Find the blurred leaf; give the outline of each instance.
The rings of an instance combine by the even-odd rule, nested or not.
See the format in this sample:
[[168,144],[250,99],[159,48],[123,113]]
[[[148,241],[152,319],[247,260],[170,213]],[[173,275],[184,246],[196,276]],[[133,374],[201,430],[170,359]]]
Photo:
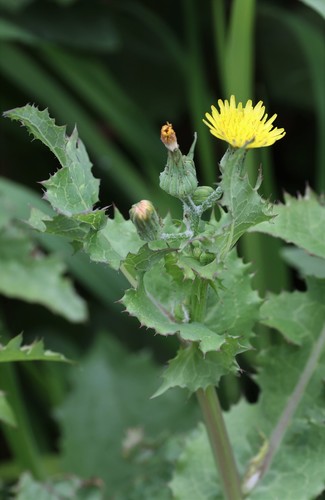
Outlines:
[[52,479],[42,483],[37,481],[28,473],[24,473],[17,484],[14,489],[16,494],[15,497],[16,500],[30,500],[34,498],[41,500],[103,500],[104,498],[102,489],[100,483],[94,479],[82,480],[75,476],[59,479]]
[[14,11],[12,12],[18,11],[34,1],[36,0],[0,0],[0,7],[1,7],[9,11]]
[[[107,308],[116,310],[117,307],[115,302],[120,298],[127,284],[126,280],[122,274],[118,274],[107,266],[100,266],[90,262],[87,255],[79,253],[72,255],[71,249],[68,243],[61,238],[54,237],[53,235],[41,234],[35,232],[35,236],[43,247],[51,251],[59,254],[66,263],[72,274],[76,277],[79,282],[104,304]],[[38,195],[25,187],[12,182],[4,178],[0,178],[0,197],[2,210],[0,210],[0,226],[5,225],[12,219],[28,219],[30,206],[35,207],[41,212],[38,214],[36,209],[32,209],[32,215],[37,216],[38,223],[40,224],[39,230],[44,230],[43,225],[44,213],[52,213],[49,204],[41,199]],[[35,216],[32,223],[36,224]]]
[[23,28],[45,41],[52,42],[81,49],[92,50],[104,52],[115,51],[120,45],[120,39],[112,18],[111,10],[104,5],[97,2],[93,5],[82,2],[76,2],[73,6],[71,1],[64,6],[56,5],[52,2],[46,2],[42,1],[26,7],[22,13],[15,16],[15,20]]
[[70,281],[63,276],[65,265],[58,257],[41,255],[32,242],[23,231],[11,226],[0,233],[0,292],[8,297],[17,298],[30,302],[35,302],[43,305],[55,313],[60,314],[70,321],[77,322],[85,320],[87,316],[86,304],[75,292]]
[[274,214],[276,217],[269,222],[263,222],[249,230],[249,231],[266,233],[283,239],[288,243],[292,243],[312,254],[319,257],[325,258],[325,239],[318,236],[323,233],[323,229],[325,225],[325,207],[318,198],[316,194],[308,188],[303,196],[296,198],[286,194],[285,197],[285,204],[279,204],[274,207]]
[[319,278],[325,279],[325,259],[311,255],[307,253],[303,250],[298,248],[292,247],[286,247],[282,249],[281,254],[285,261],[290,265],[297,269],[302,276],[313,276]]
[[[0,393],[0,420],[4,423],[13,427],[16,427],[17,423],[13,412],[11,408],[11,407],[7,401],[5,393],[4,394],[1,390]],[[1,355],[1,346],[0,348],[0,357]]]
[[[163,490],[167,490],[167,478],[162,481],[161,477],[163,464],[155,464],[154,473],[150,465],[160,447],[173,431],[188,429],[196,419],[196,408],[180,393],[171,393],[159,399],[149,400],[158,380],[159,372],[148,354],[142,353],[129,354],[113,339],[99,338],[96,344],[81,365],[81,370],[75,371],[72,384],[72,392],[58,412],[58,418],[63,431],[61,445],[64,469],[85,477],[95,476],[105,480],[109,497],[128,498],[139,480],[148,484],[157,482]],[[87,449],[87,453],[79,452]],[[136,439],[131,438],[132,432]]]
[[30,345],[22,345],[22,333],[12,339],[4,346],[0,344],[0,362],[32,361],[53,361],[68,362],[68,360],[62,355],[48,350],[44,350],[44,345],[42,340],[36,341]]
[[20,27],[13,22],[9,20],[2,17],[0,20],[0,40],[15,40],[20,42],[29,43],[35,43],[39,39],[27,30]]
[[325,5],[324,0],[299,0],[302,2],[306,5],[313,9],[317,12],[325,19]]

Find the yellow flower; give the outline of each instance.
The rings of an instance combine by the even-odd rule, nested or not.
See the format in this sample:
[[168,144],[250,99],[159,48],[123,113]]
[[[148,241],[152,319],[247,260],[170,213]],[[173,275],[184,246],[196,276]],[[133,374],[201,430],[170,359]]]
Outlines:
[[255,148],[269,146],[284,136],[285,132],[283,128],[273,128],[273,122],[277,116],[275,113],[270,119],[265,112],[265,108],[261,100],[254,108],[251,100],[248,100],[244,108],[240,101],[236,107],[236,101],[233,94],[230,98],[230,104],[227,99],[223,102],[220,98],[218,101],[220,112],[213,105],[211,108],[212,114],[206,113],[207,120],[202,120],[210,129],[211,134],[227,142],[235,148]]

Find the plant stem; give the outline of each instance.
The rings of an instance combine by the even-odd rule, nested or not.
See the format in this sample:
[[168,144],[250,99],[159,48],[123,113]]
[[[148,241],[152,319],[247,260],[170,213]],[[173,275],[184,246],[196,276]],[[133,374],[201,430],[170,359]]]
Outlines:
[[[204,417],[210,443],[223,489],[225,500],[242,500],[241,485],[240,480],[228,435],[217,394],[213,385],[209,385],[205,390],[201,388],[195,391]],[[200,322],[204,320],[208,290],[208,282],[199,278],[194,281],[191,302],[191,320]]]
[[199,388],[196,393],[204,418],[213,454],[219,473],[220,480],[222,484],[225,500],[241,500],[243,497],[241,491],[241,487],[240,480],[232,450],[223,417],[217,394],[214,387],[211,385],[204,390]]

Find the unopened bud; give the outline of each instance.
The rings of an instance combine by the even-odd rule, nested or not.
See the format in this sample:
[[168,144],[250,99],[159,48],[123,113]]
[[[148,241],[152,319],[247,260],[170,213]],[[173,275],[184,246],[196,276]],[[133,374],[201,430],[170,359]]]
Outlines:
[[173,125],[168,122],[167,121],[166,125],[162,126],[161,131],[161,141],[163,142],[167,149],[171,151],[175,151],[179,147],[177,142],[177,138],[174,130],[172,126]]
[[205,201],[206,201],[209,196],[214,192],[213,188],[209,186],[200,186],[198,187],[197,187],[192,196],[192,199],[195,204],[196,205],[200,205]]
[[194,148],[196,140],[196,136],[188,155],[184,157],[178,147],[175,133],[171,125],[167,123],[162,129],[161,138],[168,150],[167,164],[164,170],[160,175],[160,187],[169,194],[178,198],[183,199],[192,194],[197,187],[198,182],[197,180],[195,167],[193,159]]
[[153,205],[150,201],[146,200],[142,200],[132,206],[129,212],[131,221],[133,222],[141,239],[145,241],[152,241],[158,239],[160,233],[161,227],[160,219]]

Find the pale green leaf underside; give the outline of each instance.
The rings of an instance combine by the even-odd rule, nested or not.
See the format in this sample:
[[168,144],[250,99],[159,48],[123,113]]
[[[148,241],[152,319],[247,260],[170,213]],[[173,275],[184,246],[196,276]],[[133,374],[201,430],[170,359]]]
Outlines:
[[251,231],[265,233],[275,237],[279,237],[289,243],[292,243],[309,253],[325,259],[325,240],[324,236],[325,218],[325,206],[321,204],[316,195],[309,188],[303,197],[296,198],[289,195],[285,195],[285,204],[281,204],[274,206],[274,214],[277,216],[269,222],[264,222],[251,229]]
[[47,361],[66,362],[70,362],[62,354],[56,353],[49,350],[44,350],[44,345],[42,340],[36,341],[29,345],[22,345],[22,335],[20,334],[12,339],[5,345],[0,345],[0,362],[33,361]]

